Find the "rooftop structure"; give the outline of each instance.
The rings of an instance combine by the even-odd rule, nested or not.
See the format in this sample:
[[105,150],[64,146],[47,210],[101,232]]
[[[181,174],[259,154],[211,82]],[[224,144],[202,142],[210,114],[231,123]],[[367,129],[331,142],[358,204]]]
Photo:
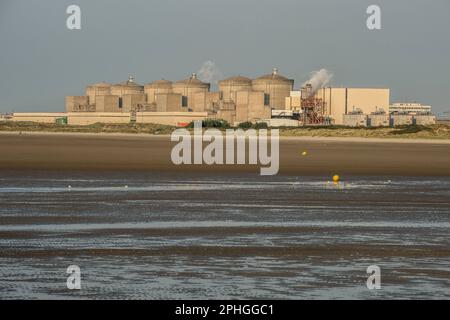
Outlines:
[[419,103],[395,103],[391,105],[390,104],[389,111],[391,113],[401,113],[414,115],[419,114],[428,114],[432,112],[432,107],[428,105],[423,105]]

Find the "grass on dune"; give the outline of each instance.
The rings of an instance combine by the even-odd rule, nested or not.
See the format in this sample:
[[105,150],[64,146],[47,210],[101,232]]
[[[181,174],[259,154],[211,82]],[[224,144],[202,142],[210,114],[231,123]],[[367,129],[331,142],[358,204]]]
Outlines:
[[[331,137],[357,137],[380,138],[409,138],[432,139],[450,139],[450,125],[444,124],[437,124],[428,126],[418,126],[414,125],[408,126],[391,127],[369,128],[354,128],[341,126],[317,127],[312,126],[304,127],[289,127],[279,128],[280,132],[280,136]],[[150,134],[154,135],[171,134],[176,127],[167,125],[153,124],[110,124],[98,123],[84,126],[72,125],[49,124],[30,122],[18,122],[4,121],[0,123],[0,131],[25,132],[59,132],[82,133],[111,133]],[[221,130],[225,130],[225,128],[217,128]],[[187,130],[193,130],[192,128]]]

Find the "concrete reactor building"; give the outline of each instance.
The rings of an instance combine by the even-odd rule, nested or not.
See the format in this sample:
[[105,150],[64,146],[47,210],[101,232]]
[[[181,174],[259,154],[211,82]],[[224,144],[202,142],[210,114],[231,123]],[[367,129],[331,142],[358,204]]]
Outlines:
[[[166,80],[158,80],[147,84],[143,86],[136,83],[131,76],[127,81],[113,85],[103,82],[87,86],[85,96],[66,96],[66,111],[72,119],[71,123],[79,122],[86,123],[83,119],[82,115],[96,121],[100,113],[144,113],[149,120],[162,120],[151,117],[151,113],[158,113],[167,120],[163,123],[175,124],[174,121],[186,116],[186,121],[196,117],[223,119],[232,124],[239,122],[253,122],[271,118],[271,110],[284,108],[285,98],[289,95],[293,88],[294,81],[278,74],[278,70],[274,69],[272,73],[253,80],[249,78],[238,76],[219,81],[219,92],[210,92],[211,85],[200,80],[194,72],[188,79],[173,82]],[[114,115],[104,114],[104,120],[108,121]],[[95,113],[95,116],[86,113]]]
[[[242,76],[235,76],[218,81],[218,91],[211,91],[211,84],[200,80],[195,73],[183,80],[174,82],[163,79],[140,85],[131,77],[126,81],[116,84],[103,82],[87,85],[84,96],[66,96],[66,112],[56,113],[13,113],[12,121],[60,122],[61,118],[65,119],[65,124],[86,125],[99,122],[108,123],[153,123],[180,126],[185,125],[195,120],[214,119],[223,119],[233,125],[245,122],[265,122],[270,126],[324,125],[373,126],[383,126],[413,123],[428,124],[436,120],[432,117],[423,115],[413,115],[411,119],[400,119],[400,115],[390,114],[390,110],[397,110],[404,106],[400,104],[390,105],[390,90],[386,88],[334,88],[313,79],[306,83],[298,90],[294,90],[294,80],[281,75],[275,67],[271,73],[253,79]],[[409,110],[413,107],[417,106],[408,105]]]

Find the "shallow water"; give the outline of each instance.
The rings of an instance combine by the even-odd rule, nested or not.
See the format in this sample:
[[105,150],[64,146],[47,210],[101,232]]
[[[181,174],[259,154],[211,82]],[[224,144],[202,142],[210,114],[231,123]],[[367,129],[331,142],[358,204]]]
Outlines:
[[[329,177],[311,177],[236,175],[141,173],[66,173],[46,172],[30,174],[7,172],[0,179],[0,298],[141,299],[198,299],[207,298],[230,299],[259,298],[360,299],[415,298],[434,299],[450,297],[450,179],[381,177],[347,177],[338,185],[328,182]],[[66,267],[74,264],[81,267],[82,289],[77,292],[66,288]],[[366,268],[377,264],[381,269],[382,290],[368,290]]]

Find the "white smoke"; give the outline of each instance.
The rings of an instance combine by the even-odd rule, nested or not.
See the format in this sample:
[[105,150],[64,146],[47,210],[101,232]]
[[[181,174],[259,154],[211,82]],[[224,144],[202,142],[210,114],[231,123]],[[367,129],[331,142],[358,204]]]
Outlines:
[[318,71],[314,71],[310,73],[310,79],[302,84],[302,88],[308,84],[312,85],[312,90],[311,95],[315,93],[322,88],[323,88],[328,85],[331,81],[333,77],[332,73],[326,69],[322,69]]
[[207,60],[209,61],[204,62],[197,74],[199,79],[204,82],[215,84],[217,84],[219,80],[223,79],[223,74],[213,61]]

